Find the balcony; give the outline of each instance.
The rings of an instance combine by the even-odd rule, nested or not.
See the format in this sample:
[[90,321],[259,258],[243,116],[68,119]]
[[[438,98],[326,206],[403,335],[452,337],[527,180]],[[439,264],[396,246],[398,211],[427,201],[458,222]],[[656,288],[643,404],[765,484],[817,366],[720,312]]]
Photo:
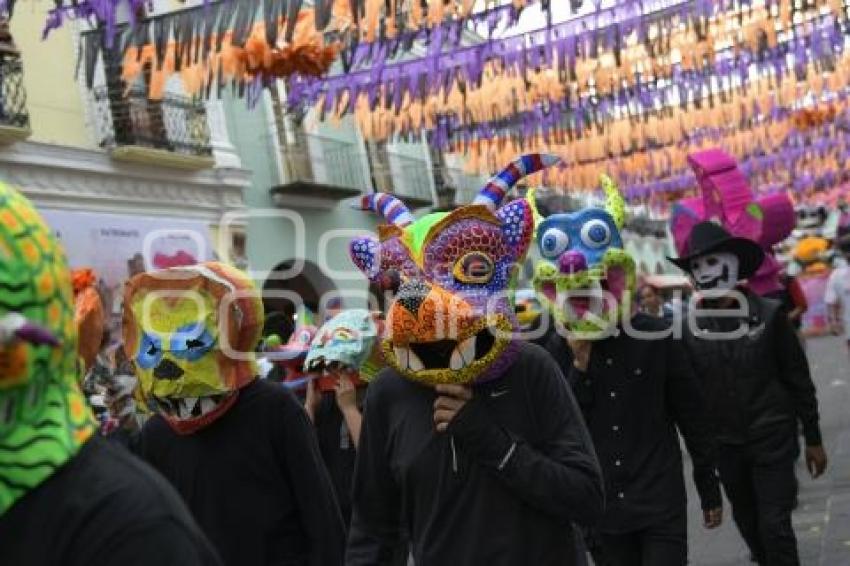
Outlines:
[[272,199],[276,206],[283,207],[294,205],[323,208],[328,207],[343,199],[355,197],[366,191],[369,185],[366,179],[356,144],[335,139],[305,134],[297,143],[283,146],[282,161],[286,182],[269,189]]
[[365,154],[358,143],[314,134],[299,132],[294,143],[284,145],[282,153],[282,161],[286,182],[271,188],[270,192],[273,202],[279,207],[298,206],[329,208],[335,206],[337,202],[376,190],[394,194],[412,209],[433,206],[432,185],[435,180],[427,160],[388,152]]
[[391,193],[400,198],[411,209],[421,208],[434,204],[431,187],[436,178],[434,177],[429,164],[426,160],[393,153],[386,153],[386,162],[373,164],[372,169],[372,176],[377,191]]
[[4,58],[0,52],[0,144],[8,144],[28,138],[31,133],[29,117],[26,105],[26,94],[23,82],[23,69],[22,62],[16,57]]
[[150,100],[144,86],[134,86],[125,95],[104,85],[93,90],[96,124],[99,145],[108,150],[113,158],[118,160],[190,170],[197,170],[212,167],[214,163],[205,107],[199,99],[168,93],[160,100]]

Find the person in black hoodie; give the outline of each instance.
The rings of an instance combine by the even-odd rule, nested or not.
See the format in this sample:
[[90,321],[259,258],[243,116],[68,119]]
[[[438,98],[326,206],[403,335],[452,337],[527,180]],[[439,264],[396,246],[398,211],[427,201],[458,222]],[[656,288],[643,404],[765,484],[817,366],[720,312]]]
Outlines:
[[174,485],[227,566],[262,566],[283,565],[338,566],[344,559],[345,531],[331,482],[320,455],[313,429],[304,409],[289,390],[279,384],[258,379],[255,352],[262,322],[262,303],[246,274],[220,263],[208,263],[137,275],[127,283],[124,304],[124,343],[128,356],[135,362],[142,392],[157,413],[145,423],[138,442],[140,454]]
[[587,422],[603,470],[607,499],[605,516],[596,527],[601,548],[593,552],[611,565],[684,566],[687,562],[686,493],[683,476],[683,466],[677,430],[681,432],[694,463],[694,477],[704,512],[705,525],[710,528],[720,525],[722,503],[714,461],[714,446],[696,378],[689,362],[670,337],[667,321],[644,314],[631,315],[630,300],[635,281],[635,263],[625,250],[619,230],[623,226],[625,207],[620,193],[611,180],[604,176],[601,183],[607,197],[606,207],[590,207],[575,212],[551,214],[539,223],[537,243],[542,257],[535,270],[534,284],[542,303],[552,311],[560,331],[551,333],[547,348],[567,376]]
[[365,205],[382,211],[394,224],[380,227],[381,243],[367,237],[353,241],[352,259],[370,278],[397,269],[399,286],[388,314],[382,348],[387,368],[368,387],[355,471],[352,522],[346,557],[349,566],[390,564],[399,542],[407,534],[416,566],[537,564],[573,566],[576,555],[571,523],[593,524],[602,514],[603,494],[599,467],[578,408],[555,362],[540,347],[518,341],[516,319],[507,293],[513,268],[525,256],[533,230],[530,206],[522,199],[496,209],[497,195],[516,180],[514,173],[524,174],[551,161],[535,156],[519,160],[486,188],[475,204],[444,213],[428,215],[415,222],[402,203],[385,194],[366,198]]
[[81,389],[71,278],[64,252],[56,237],[22,193],[0,182],[0,310],[0,564],[7,566],[218,566],[221,562],[173,488],[155,470],[99,436],[96,422]]
[[694,226],[688,240],[688,255],[670,260],[689,274],[704,297],[692,314],[685,342],[703,386],[719,447],[718,460],[721,480],[731,505],[734,519],[751,552],[754,561],[768,566],[800,564],[791,520],[797,489],[794,467],[799,450],[797,439],[799,422],[806,444],[806,464],[814,478],[825,472],[827,460],[822,444],[816,395],[805,354],[791,323],[778,302],[758,296],[739,284],[758,270],[765,252],[749,239],[733,237],[722,227],[712,222],[703,222]]
[[370,311],[363,309],[349,309],[338,314],[324,324],[316,333],[304,363],[304,369],[313,377],[308,382],[305,408],[316,430],[320,451],[332,480],[345,523],[349,525],[351,513],[350,494],[356,450],[359,441],[362,418],[361,409],[366,387],[366,380],[374,376],[375,366],[379,358],[377,350],[378,322]]

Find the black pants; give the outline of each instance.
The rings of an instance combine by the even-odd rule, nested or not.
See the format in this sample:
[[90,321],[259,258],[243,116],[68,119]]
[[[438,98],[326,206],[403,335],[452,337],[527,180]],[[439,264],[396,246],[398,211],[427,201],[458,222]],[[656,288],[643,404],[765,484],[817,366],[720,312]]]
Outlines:
[[741,445],[720,445],[718,461],[721,482],[732,507],[733,518],[754,559],[762,566],[798,566],[799,562],[796,541],[791,518],[797,490],[794,466],[799,451],[795,434],[792,430],[781,434],[777,433],[759,441]]
[[620,534],[601,533],[602,553],[605,566],[685,566],[687,562],[687,526],[685,510],[670,519],[642,530]]

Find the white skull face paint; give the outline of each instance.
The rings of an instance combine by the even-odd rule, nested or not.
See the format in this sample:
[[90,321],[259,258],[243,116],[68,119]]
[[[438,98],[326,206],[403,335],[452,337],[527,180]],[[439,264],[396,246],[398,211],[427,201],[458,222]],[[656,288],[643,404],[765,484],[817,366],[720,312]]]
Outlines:
[[721,252],[700,256],[691,260],[690,265],[691,275],[697,287],[701,289],[717,289],[722,290],[734,288],[738,284],[739,268],[739,259],[735,254],[728,252]]

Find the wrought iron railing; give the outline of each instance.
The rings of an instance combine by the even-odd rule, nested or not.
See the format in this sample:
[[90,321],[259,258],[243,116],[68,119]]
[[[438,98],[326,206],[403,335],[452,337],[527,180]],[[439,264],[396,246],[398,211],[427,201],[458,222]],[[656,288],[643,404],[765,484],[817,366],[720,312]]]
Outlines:
[[362,156],[356,143],[312,134],[301,135],[297,143],[285,145],[283,149],[283,161],[287,182],[305,181],[364,191],[370,186],[364,171]]
[[423,201],[429,201],[433,199],[432,190],[433,174],[431,168],[426,160],[396,153],[388,152],[385,156],[386,161],[381,163],[373,163],[373,175],[377,189],[395,194],[400,197],[407,197]]
[[23,81],[23,66],[21,60],[16,58],[4,59],[0,58],[0,125],[22,128],[30,128],[29,116],[26,105],[26,93]]
[[426,159],[385,151],[378,160],[374,154],[370,160],[357,142],[341,140],[316,134],[299,133],[295,142],[283,146],[283,164],[287,183],[304,181],[367,192],[373,190],[392,193],[400,197],[438,204],[434,202],[434,192],[440,200],[441,193],[447,190],[453,193],[453,201],[448,206],[470,203],[482,186],[482,179],[465,173],[461,169],[446,167],[432,167]]
[[200,99],[168,93],[160,100],[150,100],[144,87],[133,87],[125,95],[105,86],[93,89],[99,142],[102,147],[111,149],[124,146],[141,146],[201,157],[211,156],[210,132],[203,103]]

